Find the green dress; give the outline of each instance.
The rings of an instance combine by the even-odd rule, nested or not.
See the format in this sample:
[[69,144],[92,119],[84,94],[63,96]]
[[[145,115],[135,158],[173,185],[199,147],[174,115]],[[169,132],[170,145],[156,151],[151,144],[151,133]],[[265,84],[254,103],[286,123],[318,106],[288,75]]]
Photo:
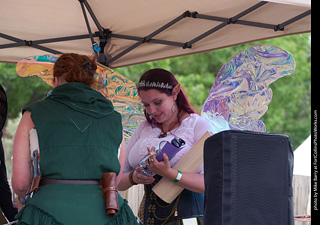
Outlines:
[[[118,158],[118,149],[122,139],[121,115],[115,111],[111,102],[103,97],[100,93],[81,83],[68,83],[54,88],[49,97],[24,109],[30,111],[39,138],[40,158],[40,167],[41,175],[48,178],[63,179],[101,179],[102,173],[109,172],[119,173],[120,169]],[[57,184],[49,184],[40,188],[27,203],[16,217],[20,224],[44,225],[57,224],[75,225],[88,224],[110,224],[137,225],[136,219],[126,201],[118,194],[118,201],[120,210],[113,219],[106,214],[101,188],[97,185]]]

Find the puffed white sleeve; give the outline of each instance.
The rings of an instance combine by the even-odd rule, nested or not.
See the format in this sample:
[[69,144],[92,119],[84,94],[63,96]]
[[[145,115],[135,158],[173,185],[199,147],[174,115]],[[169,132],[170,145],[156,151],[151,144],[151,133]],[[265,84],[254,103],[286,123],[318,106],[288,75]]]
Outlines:
[[125,172],[129,172],[133,170],[135,168],[132,168],[129,162],[129,160],[130,152],[137,141],[140,137],[141,133],[146,121],[143,121],[135,130],[130,138],[130,139],[127,145],[126,146],[126,153],[124,166],[123,171]]
[[[195,143],[198,142],[201,137],[208,131],[212,133],[213,133],[214,129],[210,122],[206,119],[200,116],[197,121],[194,128],[194,137]],[[204,174],[204,166],[202,163],[200,174]]]
[[195,143],[208,131],[212,133],[213,133],[214,129],[214,128],[211,124],[207,119],[200,116],[197,121],[194,128],[194,137]]

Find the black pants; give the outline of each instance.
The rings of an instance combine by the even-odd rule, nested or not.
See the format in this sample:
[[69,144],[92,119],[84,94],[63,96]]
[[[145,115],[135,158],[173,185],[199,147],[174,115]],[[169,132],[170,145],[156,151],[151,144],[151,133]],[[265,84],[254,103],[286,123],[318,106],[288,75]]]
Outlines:
[[13,207],[12,200],[12,195],[10,187],[7,180],[7,176],[5,164],[4,151],[1,139],[2,137],[2,130],[0,133],[0,206],[4,214],[10,222],[11,221],[15,221],[14,217],[17,213],[17,209]]

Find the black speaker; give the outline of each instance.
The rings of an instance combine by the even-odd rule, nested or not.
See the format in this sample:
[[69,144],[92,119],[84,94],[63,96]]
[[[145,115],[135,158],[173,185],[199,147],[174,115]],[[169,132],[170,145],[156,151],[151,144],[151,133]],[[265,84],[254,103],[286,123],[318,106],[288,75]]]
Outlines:
[[240,131],[231,130],[218,133],[210,137],[205,141],[204,148],[204,169],[205,191],[204,225],[294,225],[293,206],[292,198],[293,192],[292,187],[293,165],[293,152],[291,143],[288,137],[284,135],[260,133],[245,131]]

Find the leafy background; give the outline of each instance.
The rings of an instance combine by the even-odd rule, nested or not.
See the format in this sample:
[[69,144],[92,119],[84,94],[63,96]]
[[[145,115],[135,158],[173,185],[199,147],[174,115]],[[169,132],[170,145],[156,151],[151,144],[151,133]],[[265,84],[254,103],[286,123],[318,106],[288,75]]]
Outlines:
[[[199,114],[205,101],[216,76],[223,65],[236,54],[248,47],[257,44],[266,44],[276,46],[284,49],[293,54],[296,62],[296,69],[295,74],[280,79],[272,84],[273,98],[266,113],[261,119],[266,125],[267,132],[271,132],[288,135],[293,143],[294,150],[311,134],[311,34],[307,33],[260,41],[202,53],[168,59],[157,61],[115,69],[119,73],[136,82],[145,71],[154,68],[162,68],[170,71],[175,75],[187,94],[191,104]],[[37,77],[20,78],[15,71],[15,64],[0,63],[0,82],[5,88],[8,98],[8,117],[4,131],[3,141],[5,152],[7,169],[9,179],[11,176],[11,167],[12,145],[14,136],[21,114],[21,109],[25,106],[33,102],[43,99],[51,88]]]

